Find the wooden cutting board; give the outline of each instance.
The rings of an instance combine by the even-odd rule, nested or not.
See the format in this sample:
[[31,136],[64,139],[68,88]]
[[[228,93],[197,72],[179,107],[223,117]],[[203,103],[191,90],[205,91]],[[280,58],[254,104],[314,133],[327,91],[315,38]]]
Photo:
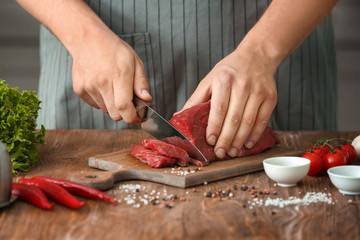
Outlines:
[[152,168],[132,156],[129,149],[99,155],[91,156],[88,160],[88,166],[102,170],[95,174],[87,175],[87,174],[75,176],[70,180],[101,190],[110,189],[116,182],[126,180],[144,180],[168,185],[181,188],[185,188],[210,182],[263,170],[263,160],[270,157],[287,155],[288,156],[299,156],[303,151],[294,150],[280,147],[276,147],[265,151],[259,154],[228,160],[212,162],[208,166],[199,168],[195,166],[172,168]]

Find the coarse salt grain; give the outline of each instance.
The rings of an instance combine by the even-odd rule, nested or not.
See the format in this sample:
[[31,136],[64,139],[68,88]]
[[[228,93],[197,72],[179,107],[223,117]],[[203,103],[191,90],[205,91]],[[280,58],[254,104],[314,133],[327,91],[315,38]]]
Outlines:
[[299,198],[292,196],[289,197],[289,199],[285,200],[281,198],[277,198],[273,199],[269,198],[265,200],[265,202],[256,198],[252,200],[255,204],[261,206],[261,205],[268,206],[277,206],[281,208],[285,207],[285,206],[298,204],[303,205],[309,205],[312,203],[322,202],[330,204],[335,204],[331,197],[331,194],[328,193],[328,194],[320,192],[319,193],[313,192],[307,192],[303,198]]

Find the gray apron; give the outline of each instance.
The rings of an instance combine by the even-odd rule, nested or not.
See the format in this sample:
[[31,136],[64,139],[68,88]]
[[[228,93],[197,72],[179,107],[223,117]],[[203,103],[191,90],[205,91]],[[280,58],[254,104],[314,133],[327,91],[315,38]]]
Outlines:
[[[117,0],[88,0],[88,4],[116,34],[132,46],[143,61],[153,100],[150,105],[160,112],[165,118],[170,119],[173,113],[181,109],[200,81],[215,65],[219,61],[233,51],[269,5],[270,1],[262,0]],[[280,130],[337,130],[337,95],[336,62],[332,21],[329,15],[294,53],[281,64],[275,75],[278,93],[278,102],[270,123],[271,127]],[[72,69],[72,58],[66,49],[51,32],[42,26],[40,32],[40,56],[41,66],[38,95],[42,103],[37,124],[42,124],[48,129],[72,129],[77,128],[98,129],[111,128],[109,129],[137,128],[137,125],[128,125],[123,121],[115,122],[100,110],[90,107],[73,93],[71,73]]]

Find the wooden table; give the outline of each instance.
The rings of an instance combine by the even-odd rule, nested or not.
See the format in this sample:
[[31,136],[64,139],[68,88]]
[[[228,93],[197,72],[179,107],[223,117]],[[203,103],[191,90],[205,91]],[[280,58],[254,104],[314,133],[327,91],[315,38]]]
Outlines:
[[[349,196],[340,194],[330,181],[326,174],[315,177],[307,177],[295,187],[289,188],[274,187],[274,183],[262,171],[199,186],[194,189],[180,189],[150,182],[132,181],[118,183],[111,189],[106,192],[118,201],[115,207],[105,202],[83,199],[87,203],[82,209],[73,210],[58,204],[50,211],[42,210],[25,202],[17,201],[8,207],[0,210],[0,239],[124,239],[360,239],[360,196]],[[129,147],[140,141],[144,133],[140,130],[49,130],[46,135],[47,145],[39,147],[40,159],[27,173],[20,173],[15,179],[40,175],[56,176],[63,178],[69,178],[75,166],[82,165],[85,171],[100,171],[87,167],[87,159],[90,155],[105,153]],[[360,132],[328,132],[293,131],[289,132],[278,132],[283,146],[298,149],[305,149],[316,140],[325,137],[340,137],[351,139],[360,134]],[[254,201],[249,192],[240,190],[242,184],[254,186],[258,193],[258,200],[281,198],[285,200],[291,197],[303,199],[306,193],[327,193],[331,198],[332,204],[322,202],[312,203],[310,205],[294,204],[283,207],[275,206],[252,205]],[[206,198],[202,193],[224,190],[235,185],[239,189],[233,190],[234,198]],[[159,205],[145,204],[144,195],[155,196],[159,193]],[[127,203],[126,199],[128,195],[134,196],[141,205]],[[264,196],[258,192],[268,188],[271,194]],[[171,194],[176,195],[178,200],[167,199]],[[164,203],[174,206],[171,208],[164,207]],[[129,188],[137,186],[138,192]],[[180,202],[181,197],[186,200]]]

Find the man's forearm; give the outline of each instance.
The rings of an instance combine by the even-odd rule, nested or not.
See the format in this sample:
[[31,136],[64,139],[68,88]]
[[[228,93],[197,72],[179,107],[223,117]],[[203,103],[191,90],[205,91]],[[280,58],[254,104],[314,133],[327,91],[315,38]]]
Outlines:
[[34,17],[52,31],[56,36],[66,47],[71,53],[76,52],[77,46],[83,42],[83,40],[89,37],[96,36],[103,29],[107,27],[96,14],[92,10],[88,5],[81,0],[39,0],[35,1],[31,0],[16,0],[20,5]]
[[273,64],[274,71],[286,57],[290,55],[331,11],[336,4],[338,0],[282,0],[273,0],[269,7],[258,22],[249,32],[240,45],[246,48],[258,51],[265,55]]

